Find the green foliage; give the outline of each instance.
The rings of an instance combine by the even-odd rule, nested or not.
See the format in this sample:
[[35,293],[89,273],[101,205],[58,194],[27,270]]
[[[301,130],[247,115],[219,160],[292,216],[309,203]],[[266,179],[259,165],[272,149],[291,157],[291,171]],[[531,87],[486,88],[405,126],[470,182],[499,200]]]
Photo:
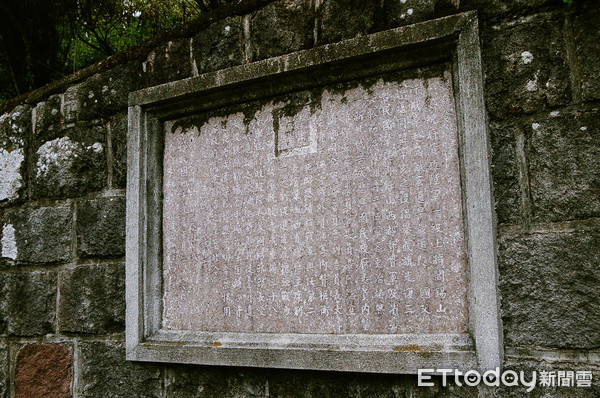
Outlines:
[[70,43],[69,58],[76,69],[141,42],[163,31],[167,30],[196,17],[200,11],[194,2],[190,0],[169,0],[153,1],[131,0],[126,1],[116,0],[80,0],[70,27],[75,42]]
[[0,0],[0,101],[41,86],[127,48],[196,18],[200,13],[209,11],[232,0],[17,0]]

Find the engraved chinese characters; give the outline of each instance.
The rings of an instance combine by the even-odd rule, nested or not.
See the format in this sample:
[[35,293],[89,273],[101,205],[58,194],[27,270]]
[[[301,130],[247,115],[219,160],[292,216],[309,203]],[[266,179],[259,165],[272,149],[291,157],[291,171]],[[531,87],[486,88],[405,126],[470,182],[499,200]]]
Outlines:
[[185,330],[294,333],[458,333],[467,332],[466,266],[456,121],[450,73],[438,72],[425,77],[398,79],[373,79],[369,82],[290,95],[241,111],[222,112],[193,123],[165,122],[164,189],[163,220],[164,327]]

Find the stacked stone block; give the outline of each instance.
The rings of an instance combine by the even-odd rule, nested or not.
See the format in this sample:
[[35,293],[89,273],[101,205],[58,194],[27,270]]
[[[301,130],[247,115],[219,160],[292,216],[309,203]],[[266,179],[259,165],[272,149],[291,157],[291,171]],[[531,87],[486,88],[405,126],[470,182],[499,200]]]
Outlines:
[[[479,10],[487,109],[492,151],[492,170],[498,227],[497,235],[502,317],[504,328],[505,366],[517,370],[593,370],[595,379],[590,389],[536,388],[532,396],[600,396],[600,190],[600,50],[600,7],[592,2],[575,1],[570,9],[557,0],[484,1],[480,0],[275,0],[259,0],[236,4],[208,16],[192,28],[93,68],[47,90],[27,95],[21,103],[11,102],[0,105],[0,398],[37,396],[114,397],[295,397],[391,397],[478,396],[477,389],[455,385],[420,388],[413,376],[133,363],[124,360],[124,272],[127,94],[133,90],[468,10]],[[506,388],[491,392],[497,396],[522,396],[522,389]]]

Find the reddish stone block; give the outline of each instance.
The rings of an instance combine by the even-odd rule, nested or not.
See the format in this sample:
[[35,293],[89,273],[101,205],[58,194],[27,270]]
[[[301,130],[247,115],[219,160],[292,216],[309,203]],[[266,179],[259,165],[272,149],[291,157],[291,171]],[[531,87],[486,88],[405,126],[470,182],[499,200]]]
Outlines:
[[59,398],[71,396],[70,386],[71,382],[72,362],[72,355],[68,348],[63,344],[30,344],[23,347],[18,351],[15,384],[15,398],[25,398],[29,397],[46,398]]

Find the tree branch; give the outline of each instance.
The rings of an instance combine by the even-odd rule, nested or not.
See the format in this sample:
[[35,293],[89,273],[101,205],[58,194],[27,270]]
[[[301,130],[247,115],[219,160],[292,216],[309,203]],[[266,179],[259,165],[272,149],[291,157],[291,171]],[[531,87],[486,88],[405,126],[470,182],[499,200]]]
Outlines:
[[209,7],[205,4],[203,0],[196,0],[196,3],[201,12],[206,12],[210,11]]
[[79,32],[77,32],[77,36],[80,41],[92,48],[95,49],[100,52],[103,52],[101,48],[93,44],[83,37],[81,33]]

